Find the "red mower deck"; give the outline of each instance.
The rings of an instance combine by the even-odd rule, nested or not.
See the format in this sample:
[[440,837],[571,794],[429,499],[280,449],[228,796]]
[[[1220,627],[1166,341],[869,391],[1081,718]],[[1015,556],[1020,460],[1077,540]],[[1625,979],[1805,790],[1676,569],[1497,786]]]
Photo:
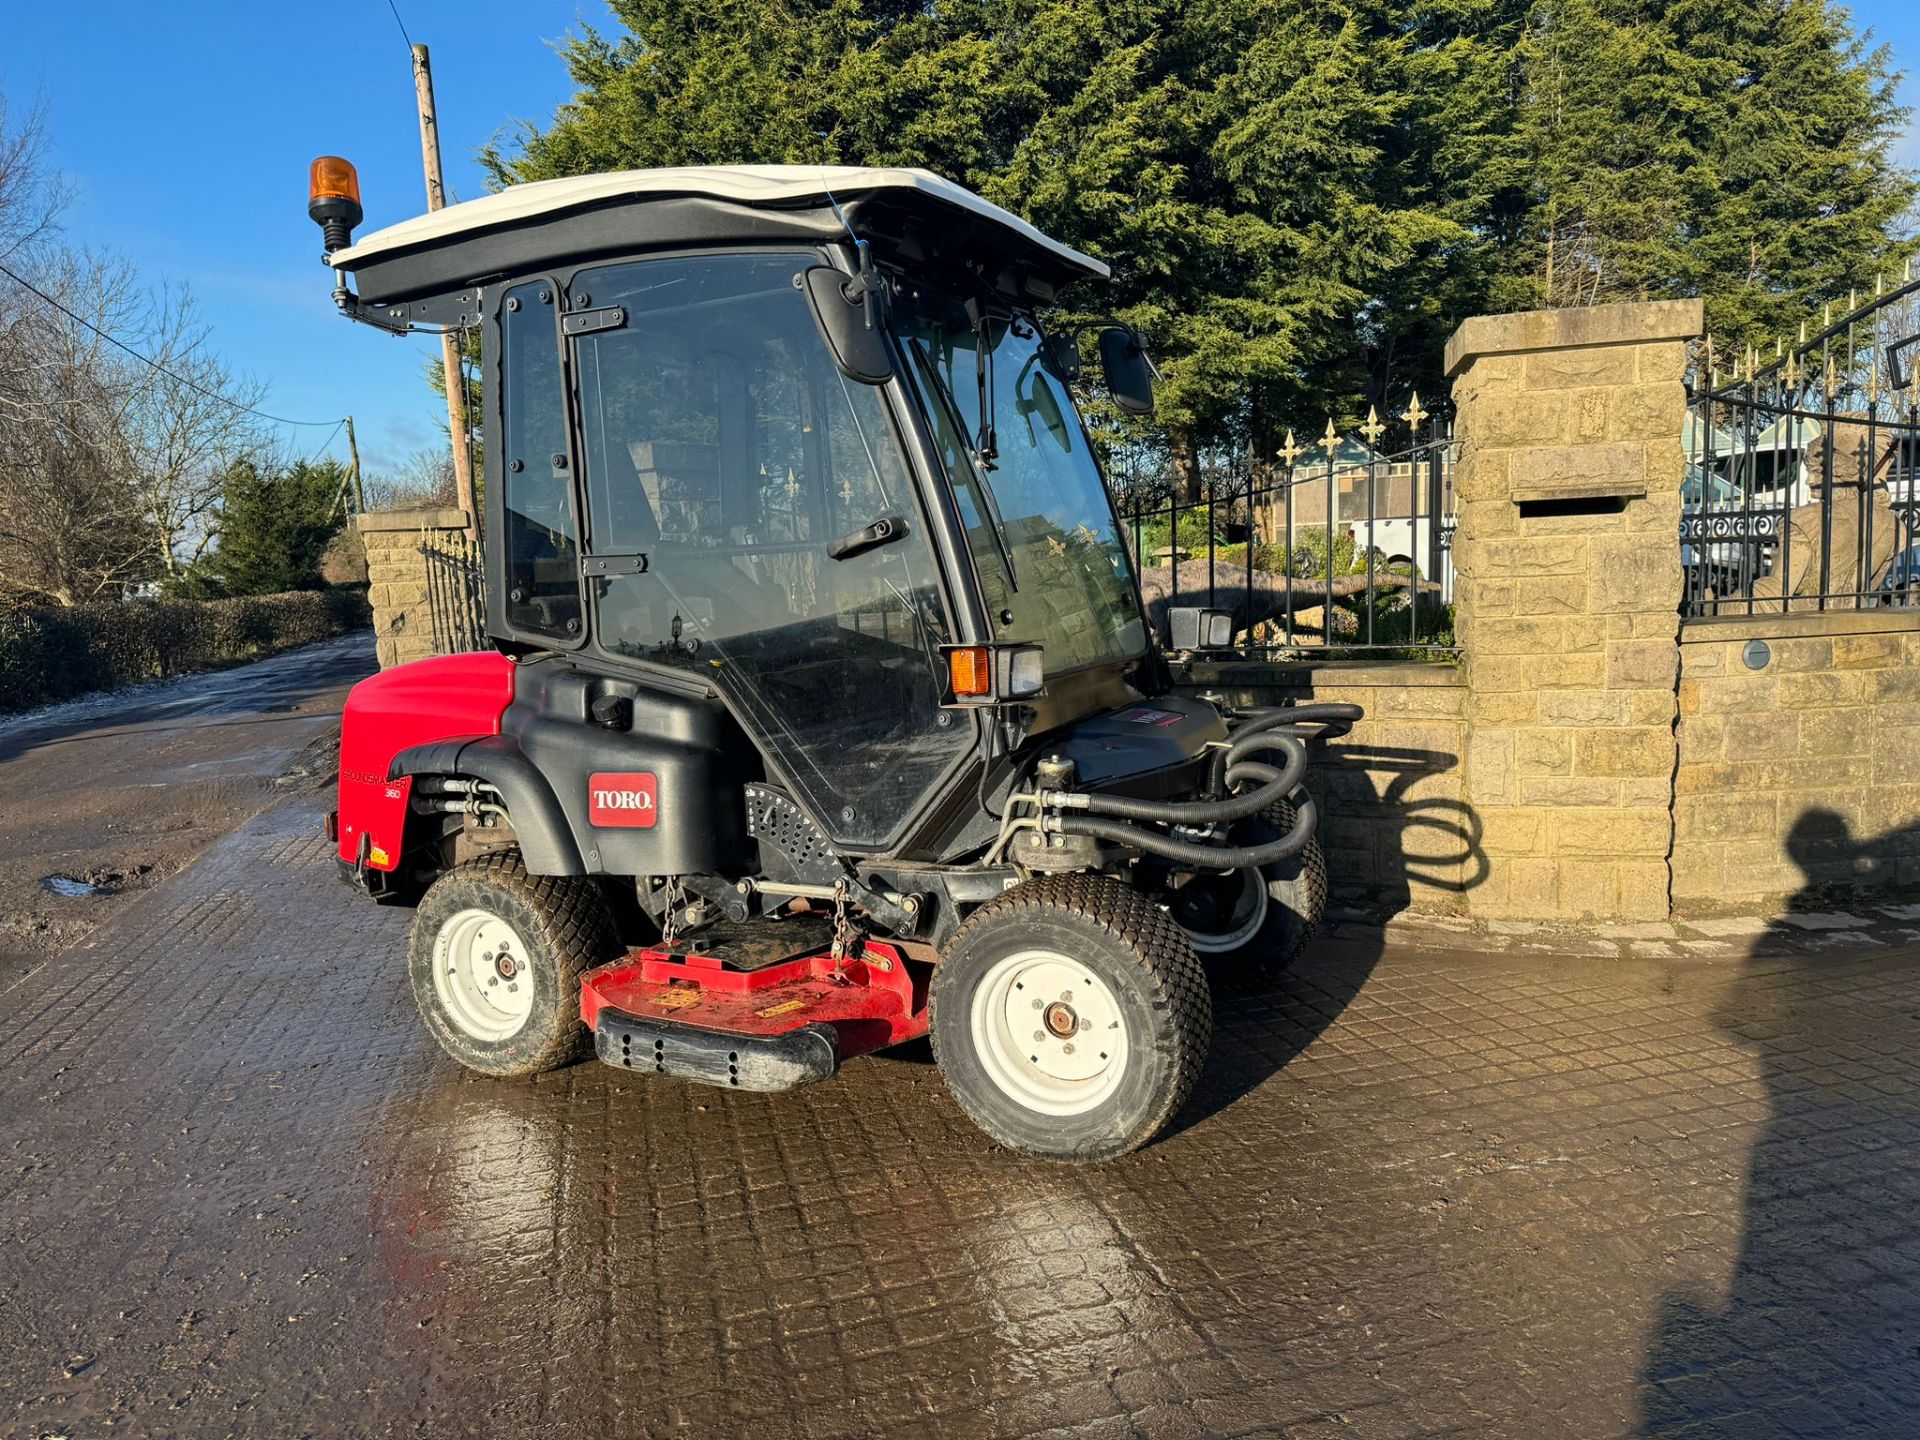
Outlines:
[[842,961],[803,945],[798,953],[771,960],[724,944],[703,949],[643,948],[583,976],[580,1018],[594,1032],[597,1058],[616,1067],[742,1089],[778,1091],[829,1077],[844,1060],[926,1034],[928,967],[910,961],[893,945],[872,940]]

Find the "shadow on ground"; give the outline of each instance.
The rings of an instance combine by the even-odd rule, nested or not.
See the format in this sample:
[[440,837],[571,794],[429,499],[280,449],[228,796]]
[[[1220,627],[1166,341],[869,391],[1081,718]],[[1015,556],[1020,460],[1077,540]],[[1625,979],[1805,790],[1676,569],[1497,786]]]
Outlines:
[[[1893,967],[1876,983],[1874,959],[1806,954],[1807,932],[1787,918],[1760,934],[1711,1016],[1756,1061],[1766,1107],[1748,1162],[1739,1250],[1724,1298],[1681,1292],[1665,1297],[1650,1343],[1641,1405],[1645,1434],[1734,1440],[1850,1434],[1888,1436],[1920,1434],[1920,1251],[1911,1217],[1920,1200],[1920,1094],[1911,1067],[1920,1039],[1920,1008],[1908,972]],[[1794,909],[1822,909],[1843,877],[1869,886],[1914,848],[1914,829],[1861,842],[1838,814],[1814,808],[1800,817],[1787,844],[1807,881]]]

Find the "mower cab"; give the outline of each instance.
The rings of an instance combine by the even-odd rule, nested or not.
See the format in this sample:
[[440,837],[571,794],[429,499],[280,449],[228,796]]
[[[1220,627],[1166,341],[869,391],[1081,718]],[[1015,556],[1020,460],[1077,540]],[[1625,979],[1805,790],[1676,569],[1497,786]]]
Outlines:
[[1090,334],[1114,402],[1138,414],[1151,406],[1150,366],[1137,335],[1112,321],[1049,334],[1042,319],[1066,287],[1104,279],[1107,267],[926,171],[763,166],[625,172],[519,186],[348,242],[360,208],[350,168],[331,160],[314,198],[344,314],[394,332],[476,326],[482,336],[487,651],[402,665],[357,686],[346,707],[335,837],[343,871],[376,898],[417,904],[411,967],[422,1016],[452,1055],[490,1074],[544,1070],[592,1042],[611,1064],[742,1088],[781,1089],[830,1074],[845,1058],[928,1033],[961,1105],[1002,1142],[1032,1154],[1098,1159],[1144,1144],[1186,1097],[1208,1047],[1213,977],[1246,984],[1290,961],[1320,918],[1327,884],[1303,779],[1309,742],[1350,727],[1358,710],[1328,706],[1236,713],[1174,693],[1149,636],[1125,542],[1072,393]]

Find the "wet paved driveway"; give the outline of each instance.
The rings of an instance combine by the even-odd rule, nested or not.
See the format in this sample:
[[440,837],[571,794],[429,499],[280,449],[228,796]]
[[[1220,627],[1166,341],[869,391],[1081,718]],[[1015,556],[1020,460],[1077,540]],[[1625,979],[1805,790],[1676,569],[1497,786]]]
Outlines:
[[1178,1131],[1144,1153],[1097,1169],[1050,1168],[995,1151],[967,1124],[924,1059],[869,1059],[812,1091],[772,1098],[643,1081],[591,1063],[528,1085],[474,1081],[441,1060],[414,1018],[398,958],[406,915],[370,910],[334,881],[308,804],[270,810],[70,951],[0,989],[0,1434],[565,1436],[1114,1435],[1902,1436],[1920,1433],[1920,951],[1702,961],[1565,961],[1326,947],[1273,999],[1226,1015],[1203,1092]]

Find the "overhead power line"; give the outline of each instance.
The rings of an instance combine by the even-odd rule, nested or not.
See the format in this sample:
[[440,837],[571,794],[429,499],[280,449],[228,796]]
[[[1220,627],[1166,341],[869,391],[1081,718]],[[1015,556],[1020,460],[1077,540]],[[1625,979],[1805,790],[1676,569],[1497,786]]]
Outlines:
[[5,265],[0,263],[0,275],[4,275],[68,318],[149,367],[204,396],[244,413],[275,424],[298,427],[337,426],[344,422],[335,419],[315,420],[300,420],[277,416],[250,407],[184,376],[137,350],[74,311]]
[[412,42],[394,0],[388,0],[389,8],[405,41],[411,50]]

